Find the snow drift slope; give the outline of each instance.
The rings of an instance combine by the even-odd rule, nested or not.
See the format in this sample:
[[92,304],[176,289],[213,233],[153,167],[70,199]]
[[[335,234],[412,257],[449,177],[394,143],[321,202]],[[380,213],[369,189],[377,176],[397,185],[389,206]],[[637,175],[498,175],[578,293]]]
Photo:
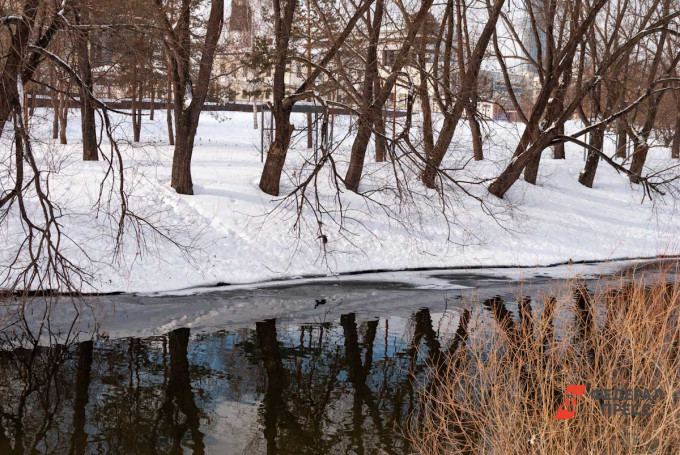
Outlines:
[[[398,205],[392,192],[384,187],[391,177],[390,165],[369,162],[361,190],[375,190],[376,205],[355,194],[343,192],[341,196],[345,217],[341,228],[333,222],[339,220],[332,183],[327,177],[320,180],[321,199],[329,211],[322,219],[326,245],[320,240],[317,221],[308,210],[296,227],[295,207],[260,191],[257,184],[262,167],[259,154],[260,131],[252,128],[252,113],[203,114],[197,135],[193,161],[194,196],[178,196],[169,186],[172,149],[165,143],[164,119],[145,123],[142,134],[143,145],[124,144],[131,207],[187,248],[181,249],[153,234],[143,236],[144,248],[139,248],[135,232],[128,229],[124,246],[119,255],[111,255],[111,222],[93,209],[106,164],[80,161],[78,114],[73,110],[69,124],[70,146],[61,146],[46,138],[36,145],[45,165],[54,167],[49,184],[65,215],[62,222],[70,240],[70,255],[94,273],[94,279],[86,291],[161,291],[217,283],[244,283],[309,275],[342,273],[360,270],[495,265],[540,265],[570,260],[597,260],[675,253],[680,225],[674,200],[669,197],[642,202],[643,192],[604,164],[600,165],[594,189],[585,188],[576,182],[583,165],[582,149],[567,146],[567,160],[553,160],[545,153],[537,187],[519,181],[502,202],[488,195],[482,185],[468,185],[468,189],[488,203],[485,210],[479,202],[452,189],[446,213],[442,214],[436,193],[422,188],[415,179],[409,183],[418,193],[409,204]],[[464,180],[494,177],[508,161],[519,132],[512,123],[489,124],[485,145],[486,161],[469,164],[455,175]],[[14,218],[0,230],[6,248],[0,255],[0,264],[6,265],[25,233]],[[452,167],[468,161],[471,154],[468,130],[462,125],[448,161]],[[292,190],[298,168],[309,153],[297,143],[291,151],[282,193]],[[48,119],[35,115],[31,131],[38,136],[49,131]],[[345,166],[352,140],[343,141],[336,152],[339,167]],[[653,149],[649,166],[667,164],[668,150]],[[127,119],[120,118],[116,134],[126,138],[131,129]],[[335,139],[347,132],[346,117],[335,124]],[[8,135],[4,133],[1,146],[6,155]]]

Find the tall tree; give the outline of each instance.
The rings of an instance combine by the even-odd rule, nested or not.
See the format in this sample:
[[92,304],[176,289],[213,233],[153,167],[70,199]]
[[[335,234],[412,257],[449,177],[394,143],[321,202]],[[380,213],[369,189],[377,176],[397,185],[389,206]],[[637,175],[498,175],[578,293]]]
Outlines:
[[193,183],[191,173],[191,163],[195,137],[201,112],[207,95],[215,55],[224,20],[224,0],[210,0],[210,12],[205,27],[205,33],[202,37],[199,46],[201,50],[198,66],[198,74],[194,74],[192,37],[196,36],[196,30],[192,30],[192,21],[191,12],[196,8],[197,2],[190,0],[181,0],[174,25],[168,14],[168,9],[172,9],[173,5],[164,5],[162,0],[154,0],[160,21],[165,33],[165,42],[169,51],[173,90],[175,122],[175,146],[172,165],[171,186],[180,194],[193,195]]
[[[58,5],[52,5],[46,0],[23,0],[9,4],[15,11],[9,10],[6,15],[4,11],[0,14],[0,26],[6,34],[0,42],[2,51],[0,61],[3,70],[0,79],[0,137],[13,109],[24,101],[19,99],[19,86],[23,86],[25,81],[30,81],[43,58],[42,53],[38,50],[32,49],[31,45],[42,48],[48,46],[56,34],[65,24]],[[39,12],[44,16],[41,21],[37,22]]]
[[[441,104],[444,108],[444,120],[435,144],[426,159],[425,168],[422,174],[421,178],[425,186],[431,188],[435,187],[438,170],[453,138],[457,125],[467,107],[470,112],[472,108],[470,99],[475,100],[478,92],[479,76],[482,62],[494,32],[504,4],[505,0],[496,0],[489,8],[488,18],[477,41],[467,59],[462,58],[460,53],[458,62],[460,75],[460,84],[455,99],[448,90],[448,86],[444,86],[445,94],[445,104]],[[445,71],[454,40],[454,23],[453,19],[454,9],[453,0],[450,0],[447,6],[449,17],[447,26],[448,30],[445,48]],[[462,30],[461,19],[464,9],[461,0],[456,0],[456,14],[458,18],[458,39],[464,35]],[[444,81],[451,84],[449,77],[445,72]],[[473,48],[468,36],[466,46]]]
[[[630,170],[633,174],[628,177],[632,183],[640,183],[642,173],[647,157],[649,149],[649,145],[648,141],[654,126],[658,112],[658,108],[666,91],[658,91],[648,98],[646,102],[646,114],[642,123],[642,127],[639,131],[635,131],[629,126],[626,127],[633,142],[633,153],[630,166]],[[669,35],[669,30],[665,28],[660,34],[656,43],[656,47],[651,64],[648,70],[648,78],[646,86],[651,88],[658,76],[658,72],[662,70],[662,63],[665,49]],[[670,64],[663,77],[668,79],[680,60],[680,51]],[[669,15],[670,10],[671,0],[664,0],[663,5],[663,16]],[[662,85],[667,86],[669,82],[664,82]]]
[[[512,160],[489,187],[489,193],[502,198],[508,190],[519,178],[523,171],[530,173],[527,181],[535,180],[541,153],[546,147],[568,140],[583,144],[578,137],[601,125],[596,123],[590,128],[583,129],[577,135],[565,136],[560,133],[561,127],[570,118],[586,96],[601,82],[606,73],[636,46],[644,42],[647,37],[660,33],[671,25],[680,12],[666,15],[659,14],[658,6],[659,0],[654,0],[650,11],[639,20],[628,34],[626,40],[614,48],[609,56],[605,56],[598,63],[597,69],[590,77],[584,76],[581,64],[576,80],[575,89],[571,91],[571,99],[556,101],[558,94],[567,94],[573,78],[565,75],[573,72],[573,62],[583,38],[594,25],[607,0],[599,0],[593,3],[579,1],[573,3],[569,11],[570,15],[569,25],[564,44],[552,60],[554,64],[534,101],[528,121]],[[619,9],[616,14],[621,19],[614,22],[617,27],[622,27],[627,13],[624,9]],[[643,98],[659,94],[650,87]],[[618,119],[618,115],[602,120],[607,124]],[[638,100],[627,108],[619,112],[624,113],[642,101]],[[582,51],[579,58],[584,59]]]
[[73,5],[73,12],[76,26],[79,26],[76,32],[76,39],[79,75],[82,81],[80,88],[81,124],[83,148],[83,160],[88,161],[94,161],[98,160],[96,128],[94,107],[88,93],[93,93],[93,83],[90,59],[89,38],[89,33],[87,29],[82,26],[84,16],[88,13],[87,8],[88,6],[84,0],[78,0]]
[[344,28],[337,36],[332,36],[332,44],[319,61],[314,63],[314,70],[292,94],[286,96],[286,83],[287,65],[291,52],[291,37],[297,5],[297,0],[273,0],[275,46],[274,55],[274,63],[272,115],[274,120],[274,137],[268,151],[259,186],[267,194],[278,196],[281,177],[294,128],[290,121],[293,106],[299,101],[315,97],[316,93],[311,90],[316,80],[323,72],[327,71],[327,66],[333,59],[359,20],[375,0],[365,0],[358,5],[354,13],[349,19]]
[[[408,32],[402,40],[401,44],[391,68],[391,73],[386,79],[379,92],[375,94],[367,108],[363,110],[359,117],[357,134],[352,146],[350,160],[345,178],[345,186],[352,191],[358,191],[360,180],[362,175],[366,152],[374,125],[378,123],[378,119],[382,114],[382,110],[384,105],[397,82],[400,71],[407,62],[411,49],[421,27],[428,16],[433,0],[423,0],[418,11],[408,25]],[[379,27],[373,33],[379,33]]]
[[680,89],[676,89],[673,93],[677,108],[676,109],[674,130],[673,134],[673,138],[671,148],[671,157],[675,159],[680,158]]

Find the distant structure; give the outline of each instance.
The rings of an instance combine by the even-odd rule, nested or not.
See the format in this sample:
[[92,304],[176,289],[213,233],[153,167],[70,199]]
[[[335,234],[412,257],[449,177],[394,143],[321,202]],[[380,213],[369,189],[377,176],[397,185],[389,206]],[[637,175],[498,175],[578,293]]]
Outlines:
[[229,20],[228,29],[230,33],[233,47],[238,48],[251,48],[254,43],[254,35],[253,12],[248,0],[232,0],[231,7],[231,14]]
[[[222,38],[223,48],[216,57],[214,77],[219,88],[219,98],[227,102],[250,103],[255,107],[270,100],[273,72],[271,68],[262,73],[249,65],[250,56],[265,45],[271,53],[275,44],[272,37],[269,0],[231,0],[231,12]],[[517,113],[508,94],[503,73],[483,68],[480,72],[478,110],[484,119],[517,121]],[[382,28],[378,45],[378,69],[381,78],[386,78],[403,43],[404,31],[395,24],[387,23]],[[527,9],[527,16],[522,25],[526,48],[532,58],[537,60],[539,46],[545,47],[545,34],[542,29],[545,22],[541,0],[523,0],[530,2],[539,28],[539,41],[536,40]],[[515,95],[521,103],[532,96],[538,77],[535,65],[529,63],[521,65],[518,71],[509,75]],[[440,25],[432,14],[428,14],[423,27],[424,33],[418,38],[425,40],[425,64],[428,70],[432,69],[436,51],[436,38]],[[287,93],[296,90],[305,79],[306,71],[305,64],[298,61],[289,61],[284,79]],[[401,110],[406,108],[410,87],[406,84],[396,84],[385,105],[386,109]],[[337,102],[351,104],[352,100],[340,89],[328,96]],[[420,76],[417,65],[408,64],[401,70],[408,73],[411,80],[418,81]],[[326,43],[313,41],[312,47],[325,49]],[[357,81],[363,80],[360,70],[350,75]],[[456,57],[452,56],[451,68],[457,68]],[[415,100],[414,111],[420,111],[419,100]],[[457,77],[457,70],[452,70],[453,84]],[[436,112],[440,107],[434,102],[433,108]]]
[[[538,63],[540,49],[542,55],[545,55],[546,45],[547,43],[545,29],[546,18],[544,4],[539,0],[525,0],[526,9],[522,29],[522,42],[528,53],[528,57]],[[524,63],[524,72],[536,74],[538,73],[536,66],[530,62]],[[536,23],[535,28],[532,22],[531,12]]]

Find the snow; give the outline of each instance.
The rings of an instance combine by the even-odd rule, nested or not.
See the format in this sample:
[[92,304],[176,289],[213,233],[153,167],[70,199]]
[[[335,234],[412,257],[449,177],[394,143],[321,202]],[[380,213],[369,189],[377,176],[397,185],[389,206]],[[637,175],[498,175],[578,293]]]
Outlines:
[[[631,186],[626,178],[601,162],[593,190],[576,182],[583,165],[581,148],[567,143],[567,160],[552,160],[546,150],[536,187],[519,180],[502,201],[488,194],[482,185],[463,184],[464,188],[482,199],[485,205],[451,187],[445,216],[435,192],[422,188],[415,177],[407,183],[418,192],[410,203],[398,204],[393,192],[380,189],[393,180],[389,164],[372,162],[373,152],[369,151],[361,191],[373,190],[379,205],[343,189],[340,196],[345,216],[339,229],[338,206],[331,180],[325,174],[319,178],[320,199],[330,213],[322,215],[323,231],[329,242],[322,244],[316,220],[308,209],[303,214],[302,223],[295,227],[296,206],[263,193],[257,186],[262,168],[259,148],[260,130],[254,130],[252,113],[203,113],[196,138],[193,159],[194,196],[177,195],[169,186],[172,153],[165,131],[165,112],[156,110],[156,121],[143,120],[142,144],[131,144],[131,120],[114,114],[114,134],[121,138],[130,208],[186,247],[181,249],[148,231],[141,233],[145,248],[137,247],[137,232],[128,226],[120,253],[110,247],[117,225],[94,208],[106,162],[81,162],[79,112],[71,110],[68,126],[69,145],[60,145],[50,138],[50,111],[38,109],[30,126],[41,165],[49,169],[50,188],[64,215],[61,220],[66,237],[63,246],[71,259],[86,267],[95,277],[83,290],[95,292],[168,292],[224,284],[237,285],[361,271],[490,266],[532,266],[584,260],[603,260],[677,254],[680,223],[674,199],[668,196],[643,201],[643,189]],[[509,122],[486,124],[485,160],[455,172],[456,177],[467,182],[496,176],[510,160],[522,129]],[[297,169],[312,154],[304,148],[304,133],[294,138],[281,190],[286,195],[301,178]],[[4,248],[0,253],[0,264],[9,264],[25,234],[14,213],[0,228]],[[444,166],[457,169],[471,157],[470,132],[464,123],[458,129]],[[334,139],[350,135],[334,153],[340,172],[344,175],[353,132],[347,132],[348,117],[337,118]],[[656,147],[650,151],[649,166],[659,168],[668,162],[669,150]],[[9,152],[11,136],[4,132],[0,145],[4,157]],[[10,187],[9,177],[0,174],[0,189]],[[302,126],[305,114],[294,115],[292,122]],[[608,137],[606,153],[612,153],[614,145]],[[579,130],[576,123],[568,125],[567,132]],[[435,285],[425,280],[422,286]]]
[[192,101],[193,97],[193,88],[191,80],[189,79],[186,84],[185,90],[185,94],[183,102],[183,105],[184,109],[188,109]]
[[[65,343],[64,334],[73,333],[89,338],[95,329],[98,335],[112,338],[157,336],[181,327],[190,328],[193,334],[208,333],[252,327],[258,321],[273,318],[287,326],[336,321],[344,314],[355,312],[358,322],[389,316],[391,329],[407,324],[414,311],[424,307],[429,308],[435,325],[442,316],[457,318],[462,310],[494,296],[500,296],[512,306],[518,295],[529,296],[539,306],[547,294],[555,295],[560,300],[569,299],[572,280],[587,284],[595,293],[612,283],[619,286],[622,279],[619,271],[625,271],[637,265],[634,261],[614,261],[609,263],[575,264],[544,268],[506,268],[387,272],[369,274],[293,280],[197,289],[175,292],[124,294],[88,299],[87,307],[74,306],[64,298],[49,305],[50,325],[53,335]],[[37,334],[46,307],[39,301],[31,305],[26,313],[25,325]],[[444,323],[439,329],[452,336],[457,324]],[[13,320],[16,307],[11,305],[4,308],[9,320]],[[325,305],[316,305],[317,299],[325,299]],[[46,344],[54,340],[47,338],[41,341]],[[654,274],[657,268],[651,267],[648,272]]]
[[18,70],[17,75],[17,90],[19,102],[20,104],[23,103],[25,95],[22,77],[22,72]]

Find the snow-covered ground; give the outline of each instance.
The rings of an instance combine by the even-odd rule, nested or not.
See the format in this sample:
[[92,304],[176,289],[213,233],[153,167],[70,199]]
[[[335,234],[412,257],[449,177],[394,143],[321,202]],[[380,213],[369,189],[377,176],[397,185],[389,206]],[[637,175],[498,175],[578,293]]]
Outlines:
[[[425,190],[412,174],[406,181],[415,194],[411,200],[398,202],[390,163],[374,163],[372,151],[368,157],[361,191],[373,190],[372,201],[346,190],[340,194],[344,216],[340,227],[339,207],[328,172],[322,173],[319,182],[320,200],[326,208],[321,227],[329,242],[322,244],[316,218],[308,207],[303,211],[302,222],[296,225],[296,206],[292,200],[266,196],[257,186],[262,167],[259,148],[261,131],[253,129],[252,113],[203,113],[197,136],[193,159],[194,196],[179,196],[169,186],[172,150],[167,144],[164,112],[157,112],[155,122],[144,119],[141,144],[130,144],[131,130],[129,119],[118,116],[116,132],[125,155],[126,181],[131,210],[144,217],[185,248],[181,248],[146,229],[140,239],[131,225],[127,228],[121,252],[111,250],[116,223],[95,206],[107,166],[105,162],[81,162],[78,113],[74,109],[69,119],[69,146],[53,142],[48,111],[38,112],[31,123],[32,134],[40,139],[34,144],[44,166],[52,169],[49,188],[62,210],[61,224],[67,237],[62,245],[70,256],[95,274],[88,291],[166,291],[221,283],[238,284],[358,271],[469,266],[543,265],[574,260],[603,260],[677,253],[680,224],[675,200],[668,196],[643,201],[643,189],[631,186],[626,178],[601,162],[593,190],[581,186],[576,179],[583,166],[583,149],[567,145],[567,160],[552,160],[549,152],[543,157],[538,185],[532,186],[520,180],[501,201],[486,193],[485,186],[462,183],[463,187],[483,200],[484,204],[455,188],[448,189],[445,212],[436,191]],[[447,165],[466,168],[453,174],[463,182],[495,177],[510,158],[520,132],[513,123],[488,124],[484,162],[468,162],[472,152],[465,124],[457,132]],[[1,265],[9,264],[25,234],[15,215],[2,225]],[[282,188],[282,196],[300,179],[299,168],[309,154],[300,135],[290,153]],[[653,148],[648,164],[657,170],[670,162],[668,149]],[[334,152],[340,173],[344,175],[352,133]],[[348,118],[337,118],[333,134],[337,142],[347,131]],[[11,150],[7,130],[0,143],[2,159],[6,160]],[[292,122],[302,125],[304,117],[295,117]],[[7,188],[7,178],[2,176],[2,188]]]

